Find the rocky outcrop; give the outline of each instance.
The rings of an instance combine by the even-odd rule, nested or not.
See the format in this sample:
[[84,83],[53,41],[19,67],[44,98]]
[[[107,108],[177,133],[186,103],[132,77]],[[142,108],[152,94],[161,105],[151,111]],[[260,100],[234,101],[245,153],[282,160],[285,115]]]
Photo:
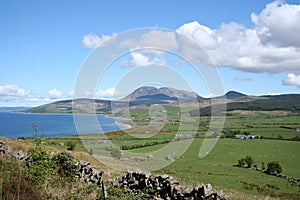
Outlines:
[[5,142],[1,141],[0,142],[0,154],[3,155],[12,155],[12,153],[9,147],[5,145]]
[[13,156],[15,159],[19,160],[23,161],[21,160],[25,160],[29,157],[25,156],[25,152],[24,154],[23,150],[19,150],[19,151],[14,153]]

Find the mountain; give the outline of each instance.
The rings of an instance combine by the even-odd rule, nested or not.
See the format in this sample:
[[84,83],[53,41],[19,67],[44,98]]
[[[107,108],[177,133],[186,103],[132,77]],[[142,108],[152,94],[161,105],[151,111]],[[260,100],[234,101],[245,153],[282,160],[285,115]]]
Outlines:
[[[212,99],[200,97],[196,92],[191,92],[165,87],[161,88],[149,87],[142,87],[135,90],[130,94],[124,98],[118,101],[114,101],[93,99],[80,99],[60,101],[28,109],[26,112],[33,113],[70,113],[74,112],[81,113],[110,113],[112,107],[121,109],[125,108],[129,105],[131,107],[138,107],[149,106],[155,104],[167,104],[178,105],[179,99],[181,105],[188,106],[196,106],[194,100],[196,96],[198,101],[196,104],[201,103],[201,107],[200,112],[205,115],[209,115],[211,111],[210,103]],[[227,111],[240,110],[261,110],[265,111],[276,110],[283,110],[295,112],[300,112],[300,94],[271,95],[259,96],[250,96],[234,91],[230,91],[220,97],[226,97],[226,101],[222,100],[216,103],[221,104],[226,103]],[[191,115],[197,115],[200,110],[191,111]],[[217,101],[219,97],[214,97]]]
[[[227,112],[229,111],[240,110],[261,111],[277,111],[275,110],[289,111],[293,113],[295,115],[300,115],[300,94],[285,94],[281,95],[270,95],[260,96],[255,98],[251,98],[253,99],[246,102],[244,98],[240,98],[239,101],[229,102],[226,103],[226,108]],[[200,108],[200,111],[201,115],[206,116],[210,116],[211,114],[212,107],[211,106],[207,106],[207,107]],[[199,109],[195,109],[191,111],[190,110],[190,115],[193,116],[198,116],[199,114]]]
[[[94,113],[96,109],[96,112],[104,112],[104,113],[110,110],[111,105],[111,101],[107,100],[99,100],[89,99],[81,98],[83,99],[68,100],[58,101],[56,102],[43,105],[26,110],[25,112],[32,113],[71,113],[74,111],[80,113]],[[73,108],[74,105],[74,110]]]
[[148,99],[152,97],[150,96],[158,96],[163,94],[155,87],[148,86],[150,87],[141,87],[135,90],[123,99],[121,100],[131,100],[144,99]]
[[141,87],[137,89],[123,99],[124,100],[131,100],[144,99],[159,100],[176,101],[179,99],[189,99],[198,98],[199,96],[198,94],[194,92],[190,92],[167,87],[159,88],[159,89],[155,87],[149,86],[145,87]]
[[146,87],[142,87],[135,90],[124,98],[118,101],[101,100],[89,99],[77,99],[73,101],[69,100],[59,101],[52,103],[28,109],[26,112],[33,113],[72,113],[75,109],[75,112],[82,113],[100,113],[106,113],[111,111],[112,103],[114,107],[123,108],[129,105],[130,107],[137,106],[147,106],[155,104],[167,104],[171,103],[178,102],[178,99],[186,101],[196,98],[202,98],[194,92],[189,92],[187,91],[164,87],[159,89],[155,87],[148,86]]
[[247,96],[247,95],[244,94],[239,92],[234,91],[230,91],[225,94],[226,99],[236,99]]
[[172,88],[164,87],[159,89],[163,94],[173,97],[181,99],[192,99],[201,97],[195,92],[192,92],[181,90],[176,89]]

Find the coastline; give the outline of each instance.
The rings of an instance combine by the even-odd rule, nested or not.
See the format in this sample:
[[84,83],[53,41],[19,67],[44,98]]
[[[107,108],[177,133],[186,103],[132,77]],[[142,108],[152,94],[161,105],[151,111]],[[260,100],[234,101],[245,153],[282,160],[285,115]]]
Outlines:
[[[120,130],[125,130],[133,128],[132,127],[132,125],[124,123],[121,122],[124,121],[128,121],[131,119],[116,117],[110,117],[108,118],[112,118],[116,120],[115,123],[116,124],[120,127],[120,126],[124,126],[126,128],[122,129]],[[121,121],[116,121],[119,120]]]
[[[15,112],[0,112],[2,116],[1,117],[5,117],[5,120],[3,122],[8,126],[2,126],[2,130],[0,127],[2,137],[11,138],[18,138],[22,137],[29,138],[33,137],[30,133],[32,132],[32,122],[37,124],[41,133],[43,133],[45,138],[57,137],[62,136],[67,136],[87,134],[92,134],[96,133],[99,134],[103,134],[114,131],[122,130],[126,130],[132,128],[132,125],[125,123],[130,119],[109,116],[104,114],[82,114],[85,115],[89,115],[97,117],[99,122],[104,124],[107,128],[102,128],[103,131],[98,132],[90,131],[79,133],[78,132],[71,113],[37,113]],[[104,118],[103,123],[100,119]],[[49,130],[49,124],[52,124]],[[56,121],[58,122],[58,126],[56,125]]]

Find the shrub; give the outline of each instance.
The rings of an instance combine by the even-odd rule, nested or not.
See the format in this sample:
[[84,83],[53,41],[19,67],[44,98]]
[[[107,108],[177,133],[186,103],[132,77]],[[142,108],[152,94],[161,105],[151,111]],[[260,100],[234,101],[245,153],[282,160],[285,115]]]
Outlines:
[[64,180],[70,182],[75,180],[76,169],[74,157],[69,154],[65,152],[61,152],[61,153],[54,155],[52,159],[55,165],[57,174]]
[[242,159],[238,160],[238,162],[237,166],[242,167],[244,167],[251,168],[254,162],[254,160],[251,156],[247,156],[244,158],[240,158]]
[[40,200],[38,199],[43,199],[42,196],[41,192],[35,189],[34,186],[27,181],[22,173],[22,171],[18,162],[17,161],[10,158],[2,158],[0,161],[1,175],[0,179],[1,183],[1,194],[0,199],[18,199],[22,200],[33,199]]
[[266,173],[271,174],[280,174],[282,172],[282,168],[279,163],[278,161],[273,161],[267,164],[267,168]]
[[238,159],[238,163],[237,166],[240,167],[244,167],[246,164],[245,159],[243,158],[239,160]]
[[122,156],[122,154],[120,150],[118,149],[112,149],[111,152],[110,151],[112,157],[118,159],[120,159]]
[[25,160],[24,165],[23,171],[25,176],[28,180],[34,184],[39,185],[45,182],[45,180],[46,180],[54,175],[55,175],[54,166],[54,164],[51,158],[51,155],[42,147],[37,147],[35,148],[31,148],[28,152],[28,156],[29,156],[27,160]]
[[250,156],[246,156],[245,159],[246,164],[248,168],[251,168],[254,162],[254,159]]
[[77,144],[77,141],[69,141],[66,143],[67,149],[68,150],[69,150],[73,151],[75,148]]
[[26,159],[24,163],[23,172],[25,176],[28,181],[34,184],[38,187],[43,183],[50,177],[51,177],[55,174],[54,167],[53,163],[51,159],[51,155],[47,152],[45,147],[42,144],[42,138],[43,134],[39,133],[37,125],[34,123],[32,123],[34,131],[33,132],[35,147],[30,149],[28,152],[28,159]]

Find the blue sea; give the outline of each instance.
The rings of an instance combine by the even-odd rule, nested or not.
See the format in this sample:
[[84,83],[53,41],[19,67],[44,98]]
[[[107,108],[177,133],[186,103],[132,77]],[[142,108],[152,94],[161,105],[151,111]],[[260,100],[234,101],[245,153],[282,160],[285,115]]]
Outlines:
[[74,123],[74,118],[72,114],[32,114],[12,112],[0,112],[0,136],[11,138],[28,137],[32,137],[33,129],[33,122],[38,126],[38,131],[44,135],[44,137],[63,136],[77,134],[99,133],[103,133],[118,130],[126,129],[128,126],[117,123],[123,119],[110,118],[103,115],[76,115],[77,123]]

